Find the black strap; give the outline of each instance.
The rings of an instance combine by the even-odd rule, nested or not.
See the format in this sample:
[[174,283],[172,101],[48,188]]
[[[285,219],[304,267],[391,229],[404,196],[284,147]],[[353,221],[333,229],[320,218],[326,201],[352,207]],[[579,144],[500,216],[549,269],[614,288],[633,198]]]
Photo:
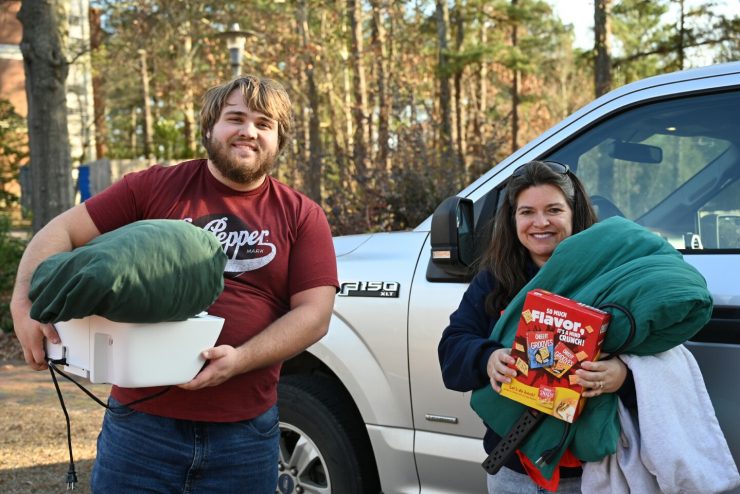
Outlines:
[[609,357],[615,356],[621,354],[632,342],[636,333],[636,323],[633,315],[628,309],[620,305],[612,303],[607,303],[597,307],[601,310],[608,308],[613,308],[618,310],[625,314],[630,325],[628,337],[625,340],[615,351],[609,353]]
[[494,448],[481,465],[491,475],[495,475],[511,456],[515,452],[528,436],[531,431],[543,420],[546,415],[545,414],[529,407],[520,417],[507,434]]

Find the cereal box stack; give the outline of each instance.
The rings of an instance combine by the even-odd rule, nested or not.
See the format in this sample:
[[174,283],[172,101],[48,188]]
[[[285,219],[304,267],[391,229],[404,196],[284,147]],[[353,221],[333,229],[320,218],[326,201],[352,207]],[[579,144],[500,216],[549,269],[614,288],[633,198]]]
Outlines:
[[607,313],[541,289],[534,289],[527,294],[517,329],[511,354],[516,361],[517,376],[509,383],[502,384],[502,395],[567,422],[573,422],[581,412],[585,400],[580,397],[584,389],[578,384],[574,373],[585,360],[597,360],[608,326],[610,317]]

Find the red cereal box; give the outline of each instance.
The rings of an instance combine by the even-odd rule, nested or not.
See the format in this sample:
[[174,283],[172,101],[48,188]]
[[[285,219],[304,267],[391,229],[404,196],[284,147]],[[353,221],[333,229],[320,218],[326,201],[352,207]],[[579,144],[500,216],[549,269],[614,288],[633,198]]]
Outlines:
[[517,329],[511,354],[516,361],[517,376],[509,383],[503,383],[500,390],[502,395],[567,422],[573,422],[581,412],[585,401],[581,396],[583,390],[574,374],[583,360],[597,360],[608,327],[610,315],[602,311],[541,289],[534,289],[527,294]]

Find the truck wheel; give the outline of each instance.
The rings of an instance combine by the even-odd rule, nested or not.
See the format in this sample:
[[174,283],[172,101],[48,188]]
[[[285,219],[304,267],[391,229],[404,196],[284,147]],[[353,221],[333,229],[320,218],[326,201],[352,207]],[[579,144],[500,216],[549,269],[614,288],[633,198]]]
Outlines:
[[279,475],[276,494],[308,494],[375,493],[379,492],[375,462],[364,424],[351,405],[346,392],[331,379],[315,376],[290,375],[282,376],[279,385],[280,440]]

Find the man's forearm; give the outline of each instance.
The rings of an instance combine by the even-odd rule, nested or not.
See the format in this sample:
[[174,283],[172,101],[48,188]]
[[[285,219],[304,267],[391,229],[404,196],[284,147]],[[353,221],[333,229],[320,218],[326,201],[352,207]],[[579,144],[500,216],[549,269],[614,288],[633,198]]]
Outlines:
[[[11,305],[20,303],[24,305],[28,299],[28,293],[33,273],[40,263],[52,255],[62,252],[70,251],[75,247],[87,241],[99,233],[92,223],[83,205],[80,205],[55,218],[33,237],[25,250],[18,267]],[[86,227],[78,233],[74,230],[77,226]],[[89,223],[83,222],[86,216]],[[76,225],[76,221],[82,224]],[[90,229],[91,225],[94,230]]]
[[41,230],[31,239],[20,260],[16,276],[10,307],[14,317],[18,311],[28,311],[30,304],[28,297],[32,276],[38,265],[48,257],[57,253],[72,250],[72,245],[70,236],[58,228],[58,225],[50,224]]
[[10,309],[16,335],[23,349],[26,362],[37,370],[45,367],[44,361],[43,340],[46,335],[52,342],[58,343],[58,336],[55,332],[51,331],[30,318],[31,302],[29,298],[30,283],[35,270],[42,261],[51,255],[70,249],[70,241],[62,236],[54,233],[52,227],[51,231],[44,228],[36,234],[27,247],[19,263],[15,284],[10,303]]
[[44,336],[58,343],[56,332],[49,325],[42,325],[30,318],[31,301],[28,296],[32,275],[40,263],[53,254],[70,250],[87,242],[99,234],[84,205],[78,205],[55,218],[31,239],[20,261],[10,305],[15,332],[23,348],[25,361],[35,369],[45,368],[43,345]]
[[237,348],[239,355],[239,373],[242,373],[276,364],[286,360],[301,352],[324,336],[327,332],[332,309],[335,292],[334,287],[328,286],[311,289],[317,292],[305,303],[299,304],[255,336]]

